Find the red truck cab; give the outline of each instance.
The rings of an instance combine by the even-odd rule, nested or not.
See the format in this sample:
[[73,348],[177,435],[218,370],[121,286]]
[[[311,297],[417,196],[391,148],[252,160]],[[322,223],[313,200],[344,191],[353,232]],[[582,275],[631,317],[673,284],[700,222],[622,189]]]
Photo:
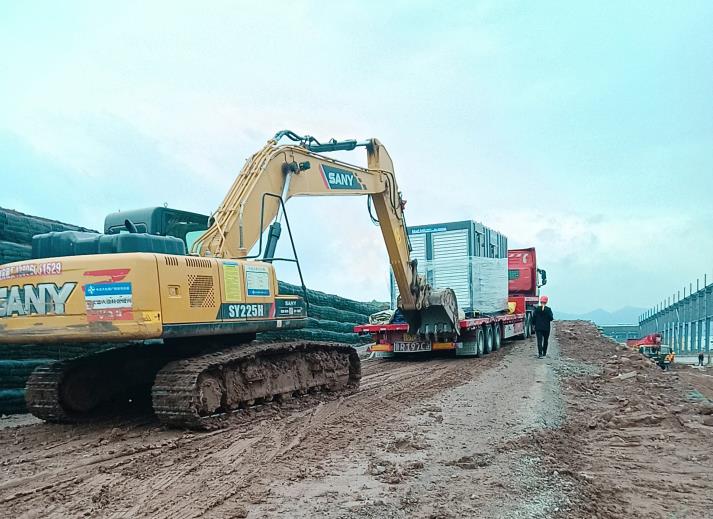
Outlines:
[[545,271],[537,268],[536,252],[535,248],[529,248],[525,249],[514,249],[508,250],[508,287],[510,296],[515,296],[538,297],[540,287],[546,284],[547,280]]

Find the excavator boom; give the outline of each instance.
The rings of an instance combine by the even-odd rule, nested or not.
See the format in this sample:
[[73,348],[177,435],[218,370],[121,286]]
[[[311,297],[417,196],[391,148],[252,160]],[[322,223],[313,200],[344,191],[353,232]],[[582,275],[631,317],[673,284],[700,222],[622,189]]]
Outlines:
[[[282,131],[277,133],[265,146],[248,160],[215,214],[212,226],[194,244],[194,253],[224,258],[246,258],[271,223],[279,218],[282,204],[294,196],[370,196],[374,207],[399,292],[399,307],[414,333],[436,334],[443,333],[458,333],[457,301],[452,290],[433,291],[423,276],[418,274],[416,261],[410,258],[410,247],[403,213],[405,204],[397,184],[392,160],[383,144],[378,139],[338,141],[333,140],[323,144],[312,137],[301,137],[290,131]],[[363,146],[367,152],[367,167],[363,168],[325,156],[323,152],[352,150]],[[279,234],[279,226],[276,231],[269,233],[267,248],[268,255],[275,249],[271,238]],[[280,144],[280,140],[286,137],[297,144]]]

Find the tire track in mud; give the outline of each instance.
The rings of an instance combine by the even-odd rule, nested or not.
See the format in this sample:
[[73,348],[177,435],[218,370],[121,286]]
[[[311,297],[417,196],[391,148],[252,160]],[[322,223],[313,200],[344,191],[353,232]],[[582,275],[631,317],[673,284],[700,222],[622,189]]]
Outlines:
[[361,387],[355,393],[346,395],[307,396],[279,408],[271,408],[253,414],[249,422],[235,424],[224,430],[201,433],[165,430],[152,419],[141,417],[123,424],[119,418],[102,423],[71,426],[42,424],[0,430],[0,447],[5,454],[0,468],[3,484],[0,488],[0,514],[15,516],[41,509],[45,518],[88,513],[94,516],[136,517],[184,517],[240,515],[243,503],[260,502],[269,494],[271,481],[302,477],[307,473],[319,473],[321,462],[331,453],[359,451],[368,445],[375,426],[389,421],[399,410],[447,388],[462,384],[479,372],[502,360],[507,352],[505,348],[482,359],[433,358],[429,360],[371,360],[364,362]]
[[[373,419],[360,428],[361,440],[353,440],[340,455],[327,455],[313,463],[325,469],[286,479],[277,473],[272,481],[274,491],[265,495],[263,501],[247,505],[254,517],[289,517],[306,519],[311,517],[412,518],[503,517],[544,517],[560,503],[555,492],[533,464],[536,460],[501,449],[505,443],[546,424],[554,424],[561,409],[555,394],[558,390],[551,364],[558,362],[554,342],[552,359],[538,361],[531,341],[467,363],[461,360],[435,359],[427,364],[403,363],[387,374],[401,373],[376,399],[361,392],[349,398],[372,407],[370,415]],[[231,510],[227,504],[218,510],[228,517]],[[532,502],[523,503],[520,496],[526,493]]]

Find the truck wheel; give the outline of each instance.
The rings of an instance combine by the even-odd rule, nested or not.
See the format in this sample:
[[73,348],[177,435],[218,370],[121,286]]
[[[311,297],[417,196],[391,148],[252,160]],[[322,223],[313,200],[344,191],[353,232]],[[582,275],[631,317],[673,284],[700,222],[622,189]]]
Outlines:
[[493,346],[492,351],[498,351],[501,345],[502,339],[502,330],[500,324],[495,324],[493,327]]
[[476,336],[476,347],[477,345],[476,353],[476,357],[482,357],[484,353],[484,344],[485,340],[483,330],[482,328],[478,328]]
[[486,354],[490,353],[493,349],[493,330],[492,326],[488,325],[485,328],[485,336],[484,353]]

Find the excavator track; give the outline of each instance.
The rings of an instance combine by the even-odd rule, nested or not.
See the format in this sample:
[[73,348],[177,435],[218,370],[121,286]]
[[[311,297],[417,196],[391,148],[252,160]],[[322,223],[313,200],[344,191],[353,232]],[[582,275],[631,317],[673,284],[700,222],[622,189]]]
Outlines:
[[65,423],[73,421],[71,415],[62,405],[60,396],[60,389],[62,378],[66,368],[66,362],[58,361],[35,369],[26,383],[26,401],[28,410],[35,416],[50,422]]
[[121,396],[148,394],[155,375],[162,366],[175,358],[175,354],[167,349],[136,344],[131,344],[73,359],[60,361],[36,368],[28,379],[26,386],[26,401],[28,409],[32,414],[47,421],[61,423],[74,423],[95,419],[97,408]]
[[348,345],[332,343],[301,342],[261,343],[237,346],[168,363],[158,372],[152,391],[154,412],[161,422],[171,427],[198,429],[208,429],[220,427],[228,416],[241,409],[263,402],[290,397],[294,394],[322,390],[332,391],[358,386],[361,376],[360,360],[355,350]]

